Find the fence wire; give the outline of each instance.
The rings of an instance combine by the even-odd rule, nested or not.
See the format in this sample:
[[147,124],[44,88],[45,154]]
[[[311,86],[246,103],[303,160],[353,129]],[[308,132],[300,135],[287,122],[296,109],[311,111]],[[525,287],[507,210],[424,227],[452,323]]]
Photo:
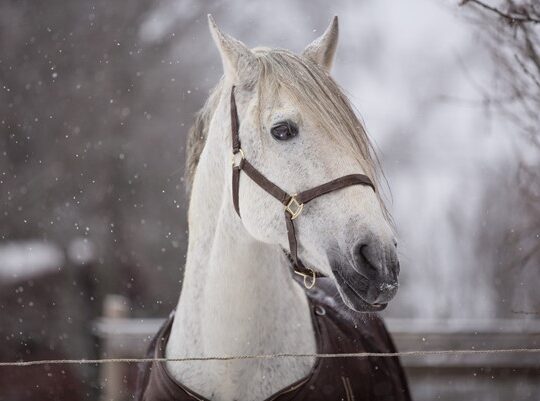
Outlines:
[[451,356],[488,354],[522,354],[529,353],[531,354],[540,353],[540,348],[513,348],[509,349],[482,349],[460,350],[420,350],[384,353],[370,352],[348,353],[307,353],[303,354],[285,353],[253,355],[223,356],[194,357],[176,358],[115,358],[93,359],[61,359],[45,360],[23,361],[14,361],[0,362],[0,367],[23,367],[40,365],[59,364],[100,364],[117,363],[174,362],[219,361],[244,360],[286,358],[353,358],[376,357],[399,357],[422,356]]

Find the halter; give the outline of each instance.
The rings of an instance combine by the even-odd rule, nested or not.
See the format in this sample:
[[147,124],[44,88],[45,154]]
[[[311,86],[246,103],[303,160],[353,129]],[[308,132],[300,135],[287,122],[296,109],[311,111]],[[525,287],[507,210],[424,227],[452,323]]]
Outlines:
[[233,202],[236,213],[241,217],[239,206],[239,194],[240,174],[243,170],[257,185],[284,205],[284,212],[289,245],[289,251],[288,255],[295,273],[303,277],[304,286],[309,290],[315,285],[317,277],[323,277],[323,274],[305,266],[298,256],[298,245],[294,223],[295,219],[299,217],[307,203],[320,196],[353,185],[362,185],[369,186],[375,191],[374,183],[366,175],[360,174],[346,175],[323,184],[296,194],[291,195],[269,180],[247,160],[244,152],[241,147],[239,135],[239,121],[234,92],[234,85],[231,91],[230,102],[232,145],[232,190]]

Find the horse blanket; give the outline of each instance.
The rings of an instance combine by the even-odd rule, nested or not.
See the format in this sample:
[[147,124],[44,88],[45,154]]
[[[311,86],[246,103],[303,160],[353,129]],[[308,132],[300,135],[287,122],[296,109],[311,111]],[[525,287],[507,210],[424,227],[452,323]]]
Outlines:
[[[397,357],[356,357],[352,358],[318,358],[309,374],[304,378],[269,397],[268,401],[411,401],[409,390],[403,369]],[[317,286],[307,292],[311,308],[317,343],[318,353],[397,352],[380,316],[376,314],[354,312],[347,308],[337,294],[337,289],[329,278],[317,279]],[[137,401],[209,401],[173,378],[166,369],[166,364],[161,362],[143,363],[139,373]],[[173,311],[150,345],[148,357],[164,358],[166,346],[174,316]]]

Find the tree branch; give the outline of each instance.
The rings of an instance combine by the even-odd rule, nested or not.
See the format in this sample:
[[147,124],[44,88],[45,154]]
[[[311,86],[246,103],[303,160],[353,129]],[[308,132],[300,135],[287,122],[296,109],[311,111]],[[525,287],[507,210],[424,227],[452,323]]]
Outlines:
[[532,23],[536,24],[540,23],[540,18],[536,18],[531,16],[527,13],[511,14],[504,12],[498,8],[489,5],[479,0],[462,0],[460,3],[461,6],[472,3],[484,9],[494,13],[498,15],[507,21],[511,24],[528,23]]
[[521,60],[517,54],[515,54],[514,57],[517,62],[526,76],[528,76],[536,85],[540,90],[540,82],[536,76],[530,71],[522,60]]

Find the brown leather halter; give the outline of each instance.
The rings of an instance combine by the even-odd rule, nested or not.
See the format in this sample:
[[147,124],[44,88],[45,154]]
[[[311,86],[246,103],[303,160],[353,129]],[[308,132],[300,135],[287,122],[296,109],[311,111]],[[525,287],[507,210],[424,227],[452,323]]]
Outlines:
[[323,184],[296,194],[291,195],[269,180],[247,160],[241,146],[239,135],[239,121],[234,93],[234,85],[231,90],[230,105],[232,140],[232,187],[233,203],[237,214],[241,218],[239,206],[239,194],[240,172],[244,171],[255,183],[285,206],[284,211],[289,244],[289,257],[291,261],[294,273],[303,276],[305,288],[311,289],[315,284],[317,278],[325,275],[305,266],[298,257],[298,244],[295,230],[294,221],[302,212],[305,204],[322,195],[353,185],[365,185],[375,189],[373,182],[366,175],[360,174],[346,175]]

